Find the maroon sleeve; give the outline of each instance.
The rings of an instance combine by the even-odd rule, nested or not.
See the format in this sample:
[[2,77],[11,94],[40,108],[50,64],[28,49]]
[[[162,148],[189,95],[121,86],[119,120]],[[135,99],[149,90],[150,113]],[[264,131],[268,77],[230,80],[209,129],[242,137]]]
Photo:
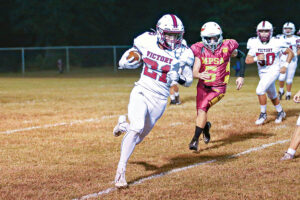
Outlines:
[[239,45],[237,41],[233,39],[228,39],[230,40],[226,40],[228,44],[227,44],[229,48],[229,52],[231,53],[236,49],[237,49]]
[[199,57],[200,50],[199,45],[200,44],[196,43],[192,45],[191,48],[192,51],[195,57]]

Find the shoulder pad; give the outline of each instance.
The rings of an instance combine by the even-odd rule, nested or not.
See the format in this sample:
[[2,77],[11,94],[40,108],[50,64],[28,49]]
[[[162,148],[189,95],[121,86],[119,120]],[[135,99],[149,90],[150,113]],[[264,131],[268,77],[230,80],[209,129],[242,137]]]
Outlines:
[[138,36],[134,39],[134,47],[136,47],[138,49],[142,49],[149,44],[153,44],[153,40],[155,42],[157,39],[156,34],[153,32],[144,32],[144,33]]

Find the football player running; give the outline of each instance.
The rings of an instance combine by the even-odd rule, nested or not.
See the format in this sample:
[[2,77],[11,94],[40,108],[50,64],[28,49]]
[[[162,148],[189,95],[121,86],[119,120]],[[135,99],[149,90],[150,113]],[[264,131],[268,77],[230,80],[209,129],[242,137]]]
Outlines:
[[230,58],[235,57],[240,58],[241,64],[241,68],[239,76],[236,80],[237,89],[239,90],[242,86],[244,82],[245,60],[245,54],[237,49],[239,45],[235,40],[231,39],[223,40],[221,27],[216,22],[207,22],[202,26],[200,34],[202,41],[193,44],[191,48],[194,54],[195,58],[193,69],[193,78],[198,79],[196,105],[197,113],[195,133],[189,145],[189,150],[198,150],[198,144],[199,138],[202,132],[204,141],[207,144],[210,140],[210,135],[209,130],[211,126],[211,123],[207,121],[207,113],[210,107],[217,103],[225,95],[227,83],[228,83],[230,74]]
[[[282,161],[285,160],[289,160],[294,158],[296,151],[300,144],[300,116],[299,116],[296,124],[297,126],[292,136],[291,142],[289,147],[287,151],[281,159]],[[300,89],[294,97],[294,102],[296,103],[300,103]]]
[[[291,22],[286,22],[283,26],[283,34],[276,36],[284,40],[289,48],[293,51],[294,55],[295,55],[291,62],[287,67],[286,73],[284,73],[280,74],[279,79],[279,90],[278,92],[279,96],[279,100],[282,100],[282,98],[285,92],[284,89],[284,82],[286,82],[286,91],[287,89],[286,96],[286,100],[290,100],[291,96],[291,92],[292,84],[295,73],[297,66],[298,55],[300,55],[300,37],[294,35],[295,31],[295,25]],[[281,66],[284,65],[285,61],[286,61],[287,55],[283,54],[280,57],[280,62]]]
[[[275,123],[281,123],[286,116],[286,114],[283,110],[276,93],[275,81],[277,80],[280,73],[284,74],[294,55],[291,49],[287,47],[284,41],[278,38],[272,37],[273,31],[273,27],[271,23],[267,21],[263,21],[258,24],[256,29],[257,33],[257,37],[250,38],[247,44],[248,54],[246,58],[246,64],[251,64],[255,62],[257,63],[260,80],[256,89],[256,93],[258,96],[261,112],[258,118],[255,123],[257,125],[262,125],[267,118],[266,110],[267,102],[267,98],[265,93],[267,93],[269,97],[276,109],[278,113],[276,118]],[[280,66],[279,59],[279,55],[282,53],[288,54],[284,64]]]
[[[136,82],[134,87],[131,92],[128,107],[128,115],[130,123],[126,123],[126,117],[121,115],[118,122],[113,131],[114,136],[118,136],[122,133],[126,133],[121,144],[121,153],[115,178],[115,186],[118,188],[126,187],[127,183],[125,177],[126,166],[129,158],[133,152],[136,145],[140,143],[149,133],[157,121],[162,115],[166,107],[169,94],[170,85],[172,81],[176,81],[182,85],[187,87],[191,85],[193,80],[192,71],[192,67],[194,60],[194,55],[190,48],[183,43],[184,26],[180,19],[176,16],[172,14],[168,14],[161,17],[157,23],[156,28],[156,32],[146,32],[134,39],[133,47],[125,52],[119,62],[119,69],[132,69],[141,66],[140,62],[127,59],[129,52],[133,50],[137,51],[141,54],[143,62],[143,69],[139,81]],[[181,67],[182,72],[180,76],[178,72]]]

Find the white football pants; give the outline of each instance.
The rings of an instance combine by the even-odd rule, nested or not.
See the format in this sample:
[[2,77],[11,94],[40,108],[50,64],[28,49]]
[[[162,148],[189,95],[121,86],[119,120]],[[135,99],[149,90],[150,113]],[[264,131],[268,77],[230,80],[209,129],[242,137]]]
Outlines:
[[118,168],[126,169],[126,165],[136,145],[140,143],[148,134],[152,129],[157,121],[162,115],[165,110],[167,103],[167,99],[161,97],[142,87],[137,85],[133,89],[130,96],[130,101],[128,105],[128,115],[130,123],[129,128],[126,132],[127,132],[123,139],[121,146],[121,154],[119,163]]
[[286,81],[287,84],[292,84],[295,73],[297,66],[297,62],[291,62],[289,65],[285,74],[280,74],[279,79],[279,81]]
[[277,80],[280,73],[279,70],[269,69],[268,71],[264,71],[264,72],[259,71],[259,74],[260,80],[256,89],[256,94],[259,95],[263,95],[266,93],[267,93],[269,98],[271,99],[275,99],[277,96],[277,94],[275,84],[276,79]]

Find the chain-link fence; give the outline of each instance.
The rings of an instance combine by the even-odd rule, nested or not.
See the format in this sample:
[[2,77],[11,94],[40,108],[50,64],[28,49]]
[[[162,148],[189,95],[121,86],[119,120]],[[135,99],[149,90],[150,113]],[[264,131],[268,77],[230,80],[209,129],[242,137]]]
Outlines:
[[[61,67],[63,71],[68,72],[80,68],[96,68],[106,67],[111,68],[111,71],[117,71],[117,64],[120,58],[126,49],[130,48],[132,46],[64,46],[62,47],[36,47],[14,48],[0,48],[0,72],[20,72],[24,74],[27,72],[35,72],[51,70],[58,70],[59,72],[59,67]],[[239,47],[243,52],[247,53],[246,44],[247,43],[241,42]],[[236,59],[232,59],[233,63],[232,66],[234,66]]]
[[74,68],[82,68],[112,66],[114,71],[118,70],[117,69],[117,63],[124,51],[131,46],[66,46],[64,47],[37,47],[15,48],[0,48],[0,72],[22,72],[23,74],[27,72],[50,70],[58,70],[60,64],[63,70],[68,72]]

